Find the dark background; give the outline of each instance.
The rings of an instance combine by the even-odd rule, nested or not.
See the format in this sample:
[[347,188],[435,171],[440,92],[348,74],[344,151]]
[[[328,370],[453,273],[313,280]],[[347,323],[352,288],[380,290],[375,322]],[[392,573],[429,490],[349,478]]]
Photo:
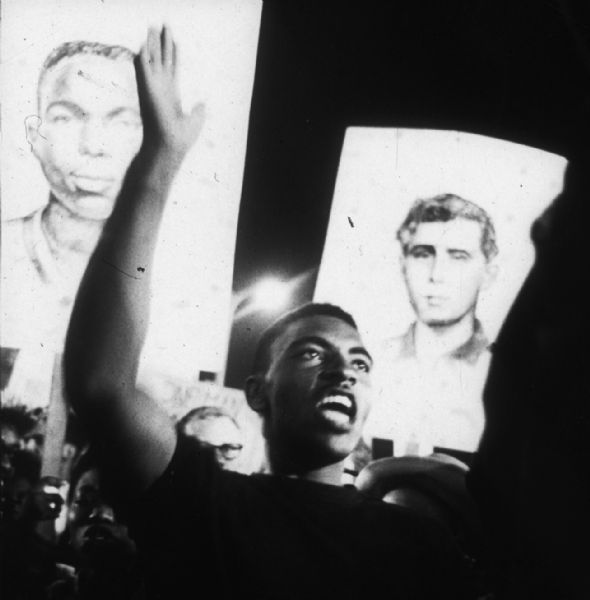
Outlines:
[[[303,0],[279,1],[264,2],[254,86],[236,252],[233,288],[238,293],[263,275],[278,275],[287,279],[306,271],[310,273],[291,300],[291,307],[311,299],[325,238],[344,131],[349,126],[415,127],[453,129],[489,135],[553,151],[571,159],[588,140],[590,105],[590,3],[571,0],[471,0],[363,2],[352,4]],[[249,368],[249,358],[261,329],[277,316],[270,313],[234,323],[225,383],[240,388]]]

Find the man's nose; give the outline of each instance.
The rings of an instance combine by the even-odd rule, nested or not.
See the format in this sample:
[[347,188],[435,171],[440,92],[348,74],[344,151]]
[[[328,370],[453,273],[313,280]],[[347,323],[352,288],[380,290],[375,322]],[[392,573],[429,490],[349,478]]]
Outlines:
[[436,255],[432,257],[430,268],[430,280],[434,282],[439,282],[444,280],[445,278],[447,267],[447,262],[444,257]]
[[354,385],[357,380],[357,372],[352,363],[348,358],[339,353],[335,353],[325,362],[325,367],[321,374],[323,379],[336,383],[346,383],[349,385]]
[[106,143],[106,132],[104,124],[99,119],[90,119],[84,122],[80,135],[79,145],[80,151],[83,154],[94,156],[103,156],[107,154]]

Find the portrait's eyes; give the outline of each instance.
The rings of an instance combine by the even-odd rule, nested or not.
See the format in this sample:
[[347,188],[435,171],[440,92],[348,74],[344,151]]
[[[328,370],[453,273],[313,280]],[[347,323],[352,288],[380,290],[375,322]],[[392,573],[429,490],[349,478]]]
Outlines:
[[371,370],[371,365],[369,361],[361,358],[357,359],[355,359],[352,363],[355,369],[362,372],[369,373]]
[[109,118],[107,124],[112,125],[118,127],[133,128],[137,128],[142,125],[141,118],[137,115],[131,111],[124,111]]
[[425,259],[429,258],[433,256],[433,251],[427,247],[423,246],[415,246],[409,250],[408,255],[413,258],[420,259]]
[[471,256],[468,252],[461,250],[450,250],[449,252],[449,256],[454,260],[464,261],[469,259]]
[[71,122],[75,118],[71,113],[57,113],[50,115],[49,120],[51,123],[58,124],[66,124]]

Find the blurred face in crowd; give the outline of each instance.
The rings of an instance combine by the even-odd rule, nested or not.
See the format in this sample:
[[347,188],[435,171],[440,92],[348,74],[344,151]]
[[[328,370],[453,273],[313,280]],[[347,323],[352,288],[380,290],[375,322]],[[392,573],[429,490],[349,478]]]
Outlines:
[[101,56],[80,54],[62,60],[47,73],[40,90],[39,118],[26,121],[29,141],[57,200],[74,215],[86,219],[104,220],[109,216],[128,167],[140,146],[142,138],[142,127],[133,63],[127,60],[114,60]]
[[100,475],[96,469],[90,469],[81,475],[76,484],[74,489],[68,517],[68,526],[70,534],[71,545],[81,559],[93,564],[117,564],[117,562],[133,556],[135,551],[135,546],[128,536],[127,526],[118,522],[112,505],[105,497],[101,484]]
[[1,435],[0,442],[0,462],[1,474],[3,478],[10,477],[13,471],[12,458],[16,451],[18,451],[22,446],[22,440],[15,428],[8,424],[5,423],[0,425],[0,431]]
[[253,394],[250,387],[249,401],[265,418],[265,434],[270,446],[289,456],[289,460],[299,462],[301,468],[316,468],[340,461],[350,454],[358,443],[370,406],[370,373],[372,361],[356,329],[342,320],[333,316],[315,315],[296,320],[288,325],[271,346],[270,361],[266,373]]
[[451,325],[462,320],[465,316],[474,314],[480,291],[489,285],[493,277],[493,272],[482,250],[481,244],[482,232],[481,225],[476,221],[460,218],[444,222],[424,222],[419,224],[402,260],[402,268],[411,303],[419,321],[430,326],[442,326]]
[[204,447],[214,447],[216,459],[222,468],[232,470],[239,466],[239,459],[243,446],[243,436],[241,431],[235,422],[228,416],[219,415],[205,418],[194,418],[187,423],[184,428],[184,433],[189,436],[196,438]]
[[32,429],[26,433],[23,439],[25,449],[42,458],[47,425],[46,418],[39,418]]

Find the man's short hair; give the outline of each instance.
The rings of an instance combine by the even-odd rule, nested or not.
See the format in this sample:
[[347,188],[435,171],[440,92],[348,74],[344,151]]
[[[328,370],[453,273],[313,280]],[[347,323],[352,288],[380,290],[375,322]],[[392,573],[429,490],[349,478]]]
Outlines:
[[327,303],[307,303],[283,315],[264,330],[258,342],[253,363],[252,373],[256,374],[264,372],[267,368],[270,362],[270,350],[273,343],[286,329],[290,324],[301,319],[316,316],[328,316],[338,318],[358,331],[358,327],[352,316],[341,308],[335,305]]
[[176,423],[177,433],[184,434],[186,428],[189,423],[196,420],[203,421],[219,418],[229,418],[238,428],[240,428],[238,423],[228,411],[222,407],[211,405],[206,405],[197,407],[191,410]]
[[129,48],[118,45],[109,45],[97,42],[79,41],[70,41],[62,44],[53,49],[47,57],[44,62],[39,76],[37,90],[37,98],[39,106],[41,102],[41,91],[49,72],[64,59],[82,55],[98,56],[117,61],[126,61],[133,62],[135,55]]
[[480,224],[482,233],[481,238],[481,249],[487,261],[491,260],[498,252],[495,229],[491,219],[487,212],[474,203],[454,194],[443,194],[429,198],[416,200],[397,233],[397,238],[401,244],[403,255],[407,254],[412,239],[420,223],[435,222],[446,222],[459,218],[475,221]]

